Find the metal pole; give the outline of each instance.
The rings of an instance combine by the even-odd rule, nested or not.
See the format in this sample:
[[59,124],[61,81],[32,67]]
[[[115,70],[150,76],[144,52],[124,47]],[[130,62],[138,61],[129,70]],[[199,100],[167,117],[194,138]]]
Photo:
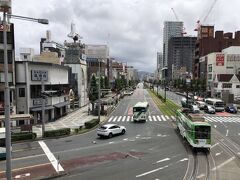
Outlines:
[[165,84],[164,95],[165,93],[164,97],[164,101],[166,102],[166,81],[165,79],[164,86]]
[[43,75],[42,73],[41,80],[41,90],[42,94],[41,92],[42,96],[42,138],[44,138],[45,126],[45,104],[44,93],[43,95],[44,91],[44,84]]
[[100,99],[100,81],[101,83],[100,79],[101,75],[100,77],[100,59],[99,62],[99,77],[98,90],[98,119],[100,123],[100,104],[101,106]]
[[3,29],[4,47],[4,67],[5,85],[5,90],[4,95],[5,99],[4,100],[5,116],[5,120],[6,138],[6,174],[7,180],[11,180],[12,176],[11,167],[11,139],[10,114],[10,92],[8,80],[8,65],[7,46],[7,34],[6,30],[7,26],[6,17],[6,13],[4,10],[3,15]]

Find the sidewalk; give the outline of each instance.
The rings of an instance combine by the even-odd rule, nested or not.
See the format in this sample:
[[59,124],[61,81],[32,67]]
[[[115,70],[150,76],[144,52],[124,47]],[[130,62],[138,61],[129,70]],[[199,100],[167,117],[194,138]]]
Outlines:
[[[84,126],[84,123],[87,121],[98,118],[97,116],[89,115],[88,114],[88,106],[85,106],[83,107],[68,113],[66,116],[60,118],[53,122],[49,122],[45,124],[45,131],[61,129],[62,128],[68,128],[75,129],[81,127],[79,126]],[[33,126],[33,133],[34,131],[37,135],[37,137],[42,137],[42,125],[35,125],[37,126]],[[107,116],[101,116],[100,119],[100,123],[104,121],[106,117]]]

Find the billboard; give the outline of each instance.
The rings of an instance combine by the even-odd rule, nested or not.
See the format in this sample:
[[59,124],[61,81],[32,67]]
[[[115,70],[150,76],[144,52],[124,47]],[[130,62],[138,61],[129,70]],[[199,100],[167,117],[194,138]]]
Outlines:
[[224,54],[216,54],[216,66],[224,66]]

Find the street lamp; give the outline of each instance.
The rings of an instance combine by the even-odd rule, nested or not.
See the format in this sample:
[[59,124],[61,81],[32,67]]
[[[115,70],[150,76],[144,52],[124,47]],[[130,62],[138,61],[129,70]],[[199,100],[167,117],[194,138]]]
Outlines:
[[1,10],[3,13],[3,31],[4,51],[4,72],[5,84],[4,101],[5,115],[6,143],[6,176],[8,180],[11,180],[12,176],[11,169],[11,138],[10,119],[10,92],[8,80],[8,64],[7,45],[7,17],[9,18],[13,17],[12,18],[20,19],[24,20],[37,22],[43,24],[48,24],[48,20],[46,19],[37,19],[9,14],[11,7],[11,2],[9,1],[0,1],[0,4]]
[[99,58],[98,63],[98,70],[99,74],[98,89],[98,120],[100,123],[100,104],[101,106],[100,99],[100,91],[101,85],[100,87],[101,79],[100,81],[101,77],[101,67],[100,69],[101,64],[101,60]]

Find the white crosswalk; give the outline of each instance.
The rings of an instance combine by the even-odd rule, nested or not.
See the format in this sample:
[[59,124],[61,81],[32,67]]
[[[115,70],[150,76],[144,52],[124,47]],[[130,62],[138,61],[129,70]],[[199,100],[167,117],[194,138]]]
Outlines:
[[[151,115],[150,117],[149,115],[147,121],[155,122],[160,121],[165,122],[163,121],[171,120],[175,120],[175,117],[174,116],[160,115]],[[133,121],[133,117],[131,116],[111,116],[108,120],[107,122],[131,122]]]
[[204,116],[205,120],[207,120],[209,122],[222,122],[226,123],[224,122],[236,123],[240,123],[240,117],[236,116],[229,116],[231,117],[227,116]]

